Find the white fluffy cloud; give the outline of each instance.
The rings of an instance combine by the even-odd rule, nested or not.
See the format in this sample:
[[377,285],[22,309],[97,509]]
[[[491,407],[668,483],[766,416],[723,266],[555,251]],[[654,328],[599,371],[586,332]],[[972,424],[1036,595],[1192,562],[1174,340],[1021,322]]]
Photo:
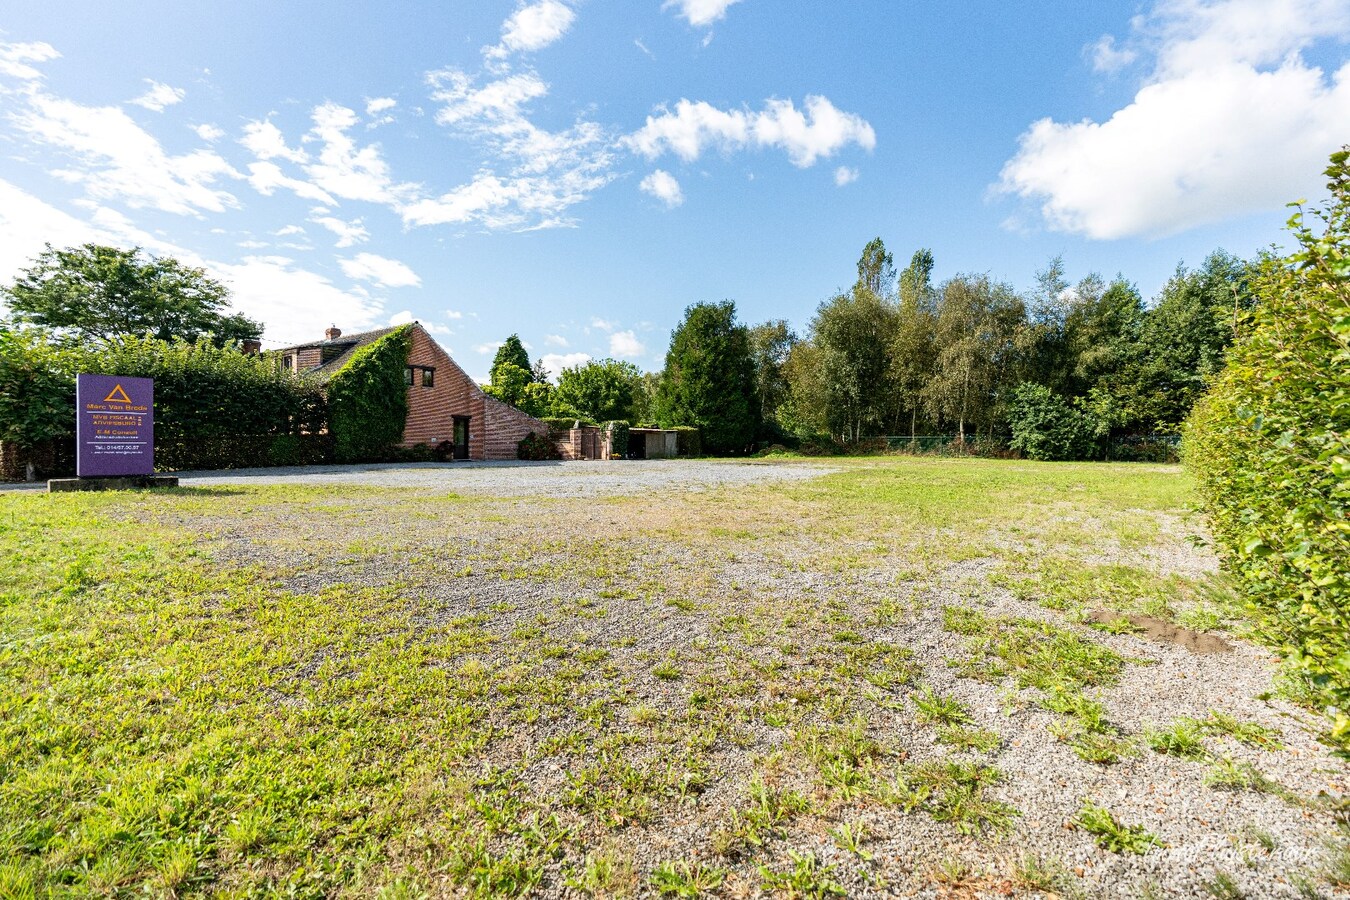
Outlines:
[[393,98],[384,97],[386,98],[378,98],[368,99],[366,105],[366,113],[370,116],[377,116],[393,108],[397,105],[397,101]]
[[182,102],[186,95],[186,91],[182,89],[148,79],[145,80],[150,86],[146,93],[130,101],[131,103],[155,112],[159,112],[172,105]]
[[642,356],[646,351],[645,345],[638,339],[632,330],[611,333],[609,344],[609,353],[616,358],[637,358]]
[[661,169],[657,169],[645,177],[639,184],[639,189],[659,200],[669,208],[679,207],[684,201],[680,184],[671,174]]
[[293,149],[288,146],[282,133],[270,120],[249,122],[245,127],[240,143],[253,154],[258,160],[265,161],[278,158],[302,165],[310,160],[304,149],[297,148]]
[[346,221],[329,215],[324,215],[317,209],[308,221],[321,226],[332,232],[338,238],[335,245],[338,249],[351,247],[369,240],[369,233],[359,218],[350,221]]
[[120,107],[90,107],[36,90],[31,90],[11,98],[23,97],[9,119],[26,137],[64,153],[71,165],[49,170],[55,177],[82,185],[89,197],[100,200],[117,199],[134,208],[152,208],[183,215],[222,211],[239,205],[234,195],[216,186],[221,179],[243,178],[223,157],[207,149],[180,155],[169,155],[157,139],[143,129]]
[[61,55],[51,45],[44,42],[30,42],[26,43],[0,43],[0,74],[26,81],[39,81],[43,76],[40,70],[29,64],[46,62],[57,58]]
[[421,284],[420,277],[410,268],[402,262],[370,253],[359,253],[355,257],[339,260],[339,264],[343,272],[350,278],[368,281],[385,288],[415,287]]
[[225,136],[224,130],[212,124],[208,123],[194,126],[191,128],[202,140],[213,143]]
[[844,166],[840,166],[834,173],[834,181],[837,186],[842,187],[852,183],[858,179],[860,174],[858,169]]
[[1342,0],[1161,0],[1149,15],[1135,20],[1133,40],[1120,50],[1113,41],[1096,45],[1116,55],[1096,55],[1096,67],[1116,65],[1124,54],[1148,51],[1155,64],[1132,101],[1103,122],[1038,120],[1021,138],[1018,152],[1004,167],[997,189],[1035,203],[1049,228],[1099,239],[1164,235],[1235,216],[1273,209],[1318,189],[1327,156],[1345,141],[1350,114],[1350,63],[1329,74],[1307,63],[1300,54],[1320,41],[1350,39],[1350,5]]
[[490,51],[493,55],[502,56],[509,52],[532,52],[545,48],[560,39],[571,26],[575,19],[575,14],[569,6],[558,0],[542,0],[534,3],[523,5],[502,24],[502,43]]
[[299,197],[331,206],[338,203],[331,195],[307,181],[285,175],[279,166],[270,162],[257,162],[249,164],[247,180],[254,189],[265,196],[270,196],[279,188],[289,189]]
[[545,338],[545,345],[563,348],[567,348],[569,346],[569,342],[562,336],[554,334],[548,334]]
[[723,18],[728,8],[741,0],[666,0],[662,9],[675,9],[680,16],[684,18],[692,25],[698,27],[706,27]]
[[545,354],[540,358],[545,369],[551,378],[556,381],[564,369],[579,366],[589,362],[593,358],[588,354],[579,352],[567,354]]
[[769,100],[761,111],[719,109],[703,101],[679,100],[673,112],[663,108],[658,115],[648,117],[643,127],[625,139],[626,145],[651,160],[671,151],[685,161],[695,161],[707,147],[716,147],[728,152],[753,147],[782,149],[794,165],[805,168],[851,144],[870,151],[875,147],[876,137],[872,126],[860,116],[840,111],[824,96],[810,95],[799,111],[791,100]]

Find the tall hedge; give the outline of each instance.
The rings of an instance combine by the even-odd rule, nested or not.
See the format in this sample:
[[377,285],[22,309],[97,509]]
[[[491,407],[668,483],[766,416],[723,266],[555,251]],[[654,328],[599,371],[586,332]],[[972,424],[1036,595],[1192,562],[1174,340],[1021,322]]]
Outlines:
[[404,326],[355,351],[350,359],[327,385],[329,428],[334,440],[334,451],[338,462],[357,462],[386,458],[402,439],[408,410],[405,376],[412,340],[412,326]]
[[1280,647],[1304,682],[1332,714],[1331,741],[1350,752],[1350,486],[1350,165],[1350,151],[1341,150],[1326,171],[1333,200],[1311,214],[1321,227],[1318,234],[1301,211],[1288,223],[1300,249],[1288,258],[1264,258],[1255,277],[1256,308],[1240,325],[1240,336],[1229,352],[1228,366],[1194,410],[1185,439],[1183,455],[1198,477],[1200,491],[1224,565],[1239,577],[1248,603],[1262,626],[1258,632]]
[[[318,385],[280,370],[271,360],[216,346],[208,340],[167,342],[151,338],[121,337],[100,345],[74,345],[39,329],[0,330],[0,438],[30,451],[60,445],[73,447],[75,419],[75,375],[85,373],[154,378],[156,463],[159,469],[225,468],[321,461],[326,455],[319,433],[324,423],[324,400]],[[68,449],[55,456],[69,459]]]

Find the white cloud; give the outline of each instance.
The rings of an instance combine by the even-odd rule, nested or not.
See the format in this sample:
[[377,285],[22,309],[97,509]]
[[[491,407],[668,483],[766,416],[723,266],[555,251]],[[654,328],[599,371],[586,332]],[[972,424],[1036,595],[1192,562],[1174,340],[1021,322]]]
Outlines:
[[545,345],[563,348],[567,348],[569,346],[569,342],[562,336],[553,334],[550,334],[545,336]]
[[117,199],[136,209],[148,207],[182,215],[217,212],[239,205],[234,195],[215,186],[221,178],[243,178],[225,159],[210,150],[198,150],[178,156],[167,154],[159,141],[134,122],[121,107],[89,107],[32,89],[24,94],[21,108],[10,115],[17,129],[34,141],[64,151],[73,162],[72,168],[48,170],[54,176],[83,185],[88,196],[100,199]]
[[494,354],[503,344],[503,342],[490,342],[477,345],[474,348],[475,352],[483,355]]
[[598,317],[593,317],[591,321],[591,327],[607,332],[613,332],[618,326],[616,322],[609,321]]
[[307,163],[309,158],[303,149],[297,148],[293,149],[288,146],[281,131],[268,120],[251,122],[246,125],[240,143],[262,161],[278,158],[299,164]]
[[421,324],[429,333],[437,335],[448,336],[455,334],[455,332],[451,327],[436,323],[429,322]]
[[645,177],[639,184],[639,189],[664,203],[668,209],[680,206],[684,201],[680,184],[671,174],[661,169],[657,169]]
[[455,320],[459,320],[463,318],[463,312],[454,310],[446,310],[445,314],[448,319]]
[[288,225],[272,233],[275,236],[282,237],[294,235],[302,235],[306,233],[305,229],[301,226],[297,225]]
[[186,95],[186,91],[149,79],[145,79],[150,88],[146,93],[128,102],[158,113],[169,106],[182,102]]
[[610,354],[616,358],[634,358],[641,357],[646,351],[645,345],[638,340],[633,330],[621,331],[610,334],[609,349]]
[[535,126],[526,115],[527,104],[546,95],[549,87],[533,73],[508,75],[480,84],[478,79],[453,68],[427,73],[433,99],[441,104],[435,119],[465,138],[477,142],[491,158],[510,167],[502,173],[485,167],[470,181],[436,197],[425,197],[406,203],[400,211],[407,225],[478,223],[490,228],[525,229],[568,225],[567,210],[613,180],[609,137],[598,124],[581,120],[565,131],[548,131]]
[[410,268],[402,262],[370,253],[359,253],[353,258],[339,260],[339,266],[348,277],[355,279],[369,281],[379,286],[388,288],[415,287],[421,284],[419,276]]
[[414,190],[412,185],[395,184],[377,145],[358,147],[347,133],[359,120],[352,110],[330,102],[315,108],[312,113],[313,127],[303,140],[321,144],[316,160],[306,165],[305,169],[311,182],[326,192],[340,198],[396,205],[411,195]]
[[1117,72],[1134,63],[1138,59],[1138,54],[1135,50],[1128,48],[1117,48],[1114,36],[1110,35],[1103,35],[1090,49],[1093,66],[1095,71],[1109,74]]
[[860,174],[859,169],[842,166],[834,172],[834,181],[837,186],[842,187],[854,182],[859,178]]
[[225,131],[214,125],[209,123],[192,126],[192,129],[198,136],[202,140],[213,143],[225,136]]
[[501,45],[488,51],[491,56],[501,57],[510,52],[532,52],[545,48],[560,39],[567,31],[575,19],[575,14],[571,8],[558,0],[539,0],[539,2],[524,5],[503,23]]
[[52,45],[42,42],[28,42],[26,43],[0,43],[0,74],[26,81],[37,81],[43,77],[42,72],[27,63],[42,63],[61,57]]
[[329,205],[336,205],[336,200],[326,192],[307,181],[286,176],[276,164],[269,162],[255,162],[248,165],[249,174],[246,179],[254,189],[265,196],[271,196],[278,187],[292,190],[298,197]]
[[369,233],[362,223],[362,219],[358,218],[350,221],[346,221],[332,216],[319,215],[317,212],[308,220],[327,229],[337,236],[336,247],[342,249],[366,242],[369,238]]
[[579,352],[567,354],[546,354],[541,357],[541,361],[550,378],[556,381],[565,368],[571,368],[582,365],[593,358],[588,354]]
[[641,129],[624,139],[625,145],[651,160],[670,151],[689,163],[696,160],[707,146],[716,146],[728,152],[753,146],[782,149],[794,165],[805,168],[851,144],[855,144],[869,151],[875,147],[876,137],[872,126],[859,116],[838,110],[825,96],[811,95],[805,99],[803,109],[799,111],[791,100],[770,99],[761,111],[721,110],[703,101],[679,100],[673,113],[663,107],[656,116],[649,116]]
[[246,240],[237,242],[237,246],[247,249],[263,249],[270,245],[266,242],[253,239]]
[[1350,4],[1338,0],[1161,0],[1150,14],[1134,22],[1139,41],[1151,49],[1155,67],[1132,101],[1104,122],[1059,123],[1047,118],[1034,123],[1020,139],[1019,152],[1005,164],[997,190],[1035,203],[1049,228],[1099,239],[1164,235],[1235,216],[1279,209],[1290,200],[1319,191],[1326,157],[1345,141],[1350,114],[1350,63],[1330,75],[1304,62],[1301,52],[1321,40],[1350,40]]
[[704,27],[708,26],[724,17],[728,8],[741,0],[666,0],[661,8],[668,9],[673,8],[692,25],[698,27]]
[[238,263],[208,263],[206,268],[232,288],[232,306],[247,315],[265,322],[268,339],[283,345],[318,339],[325,325],[335,322],[352,331],[374,327],[383,315],[380,303],[358,291],[343,291],[323,276],[297,267],[292,260],[278,256],[248,256]]
[[405,310],[396,313],[391,316],[388,321],[388,325],[395,326],[409,324],[414,321],[414,317],[411,311]]
[[381,98],[368,99],[365,107],[367,115],[373,117],[392,109],[397,105],[397,99],[385,97]]

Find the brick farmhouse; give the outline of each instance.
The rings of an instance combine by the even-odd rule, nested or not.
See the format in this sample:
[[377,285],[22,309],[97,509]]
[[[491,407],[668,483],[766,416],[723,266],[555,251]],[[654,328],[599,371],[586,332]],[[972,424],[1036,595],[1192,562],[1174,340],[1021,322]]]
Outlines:
[[[487,395],[455,362],[419,323],[413,322],[411,347],[405,378],[408,395],[408,415],[401,444],[407,448],[420,444],[436,447],[447,441],[453,446],[455,459],[488,460],[517,459],[517,443],[530,433],[549,436],[547,424]],[[326,330],[324,340],[277,350],[283,366],[298,374],[308,374],[324,379],[339,372],[356,350],[394,331],[396,326],[347,336],[335,327]]]

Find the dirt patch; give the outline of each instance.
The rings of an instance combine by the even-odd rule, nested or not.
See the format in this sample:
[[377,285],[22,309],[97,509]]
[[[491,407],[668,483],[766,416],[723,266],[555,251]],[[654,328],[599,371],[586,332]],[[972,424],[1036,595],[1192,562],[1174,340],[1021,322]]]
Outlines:
[[1145,615],[1123,615],[1114,611],[1095,609],[1088,614],[1088,621],[1099,624],[1109,624],[1125,619],[1145,637],[1151,640],[1179,645],[1195,653],[1206,654],[1231,652],[1233,648],[1225,639],[1213,634],[1193,631],[1164,620]]

